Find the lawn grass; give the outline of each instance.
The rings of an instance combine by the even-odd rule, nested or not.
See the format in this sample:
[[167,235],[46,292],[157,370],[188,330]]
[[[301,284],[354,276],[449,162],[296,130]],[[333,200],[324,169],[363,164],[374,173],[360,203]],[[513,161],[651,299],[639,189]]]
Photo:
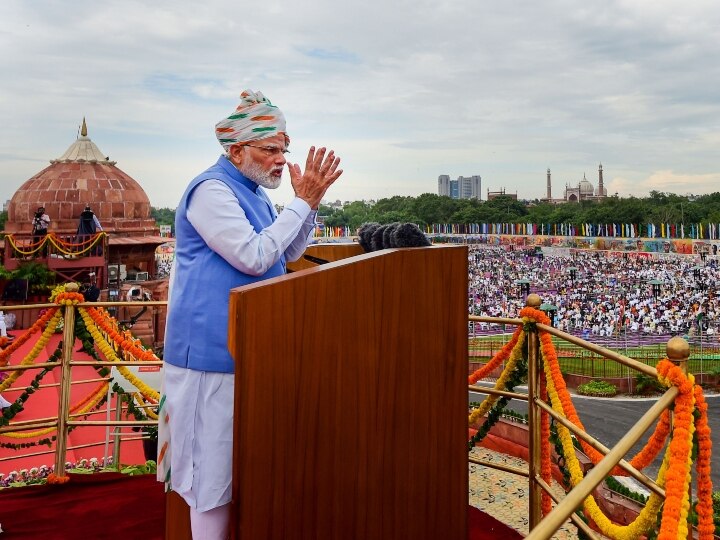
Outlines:
[[[630,369],[612,360],[607,359],[595,353],[578,346],[553,337],[561,369],[565,374],[581,375],[593,377],[625,377],[634,375]],[[469,352],[470,360],[485,362],[492,358],[510,338],[510,334],[475,337],[469,338]],[[713,348],[703,347],[702,354],[699,347],[691,347],[689,364],[688,368],[691,373],[720,373],[720,351],[717,347]],[[629,357],[637,361],[654,367],[657,362],[666,357],[665,344],[659,344],[625,348],[620,341],[619,347],[609,347],[610,350]]]

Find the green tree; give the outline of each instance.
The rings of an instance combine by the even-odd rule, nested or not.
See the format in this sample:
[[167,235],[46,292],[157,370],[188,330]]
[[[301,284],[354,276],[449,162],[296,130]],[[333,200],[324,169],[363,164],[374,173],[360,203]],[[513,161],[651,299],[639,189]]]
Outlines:
[[528,208],[528,213],[526,217],[526,220],[531,223],[549,223],[555,207],[551,204],[541,202]]
[[168,208],[159,208],[151,207],[150,216],[155,220],[158,225],[170,225],[174,227],[176,209]]
[[489,213],[489,221],[496,222],[518,222],[522,217],[524,222],[528,211],[524,202],[507,195],[501,195],[483,203]]
[[419,225],[426,225],[436,223],[449,223],[450,217],[460,208],[461,204],[459,200],[448,197],[429,193],[425,193],[417,197],[414,201],[413,210],[419,221]]
[[356,201],[345,205],[343,209],[336,211],[330,216],[325,221],[328,226],[348,226],[354,232],[359,226],[366,222],[371,221],[371,206],[364,201]]

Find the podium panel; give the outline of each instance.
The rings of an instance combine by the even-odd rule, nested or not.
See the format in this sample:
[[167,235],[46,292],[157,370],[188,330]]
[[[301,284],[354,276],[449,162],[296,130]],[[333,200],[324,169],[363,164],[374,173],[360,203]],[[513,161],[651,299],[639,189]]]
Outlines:
[[233,491],[234,510],[233,537],[242,540],[358,539],[427,540],[467,538],[468,465],[467,458],[467,249],[464,245],[376,251],[232,290],[230,302],[230,350],[236,361],[236,377]]
[[347,242],[345,243],[321,243],[308,246],[302,257],[295,261],[287,263],[287,268],[289,272],[293,272],[310,268],[314,268],[321,261],[331,262],[364,254],[365,252],[358,242]]

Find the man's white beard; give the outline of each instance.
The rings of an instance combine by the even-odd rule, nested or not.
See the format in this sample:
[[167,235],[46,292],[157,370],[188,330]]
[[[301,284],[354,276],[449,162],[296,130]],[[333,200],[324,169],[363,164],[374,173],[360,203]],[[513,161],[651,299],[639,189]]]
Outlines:
[[282,179],[281,175],[276,176],[272,175],[272,169],[269,171],[264,170],[255,162],[248,160],[248,164],[244,164],[237,169],[245,176],[259,185],[267,189],[276,189],[281,185]]

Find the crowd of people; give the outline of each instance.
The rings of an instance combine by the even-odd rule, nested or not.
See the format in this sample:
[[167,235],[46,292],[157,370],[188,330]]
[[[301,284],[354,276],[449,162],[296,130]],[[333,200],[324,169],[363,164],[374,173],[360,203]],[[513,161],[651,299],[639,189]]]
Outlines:
[[[469,313],[473,315],[516,318],[524,305],[527,292],[538,293],[546,305],[554,306],[549,311],[557,328],[586,338],[628,336],[657,336],[665,338],[676,335],[692,337],[702,335],[710,341],[717,341],[720,310],[716,287],[720,280],[720,268],[716,257],[709,257],[704,261],[692,256],[668,256],[660,258],[596,251],[577,251],[555,255],[550,249],[540,252],[524,250],[509,251],[503,247],[471,246],[469,254]],[[488,329],[488,324],[477,325],[480,330]]]

